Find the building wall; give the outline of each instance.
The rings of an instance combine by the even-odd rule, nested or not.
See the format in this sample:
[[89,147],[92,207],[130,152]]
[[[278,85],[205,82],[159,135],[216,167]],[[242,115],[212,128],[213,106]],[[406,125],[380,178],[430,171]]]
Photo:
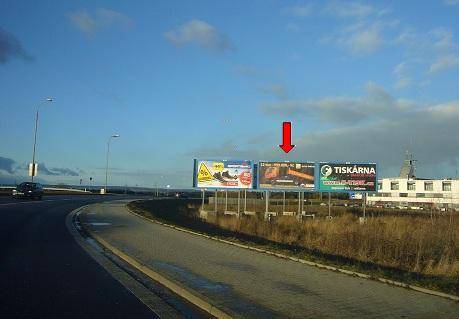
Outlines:
[[[367,201],[369,205],[392,203],[396,205],[419,206],[425,206],[450,207],[459,208],[459,180],[443,179],[445,180],[423,180],[415,179],[393,178],[387,178],[379,180],[378,184],[383,187],[378,187],[378,193],[369,195]],[[393,189],[394,187],[398,182],[398,189]],[[425,185],[431,185],[431,187]],[[449,189],[448,185],[451,185]]]

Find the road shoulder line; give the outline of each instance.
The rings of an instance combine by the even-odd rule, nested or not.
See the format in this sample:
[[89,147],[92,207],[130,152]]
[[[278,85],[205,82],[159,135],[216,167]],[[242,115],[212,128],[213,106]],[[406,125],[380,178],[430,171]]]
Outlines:
[[214,317],[224,319],[229,319],[233,318],[232,316],[200,297],[158,273],[147,266],[141,263],[134,258],[126,254],[106,241],[97,234],[93,232],[82,223],[81,225],[87,233],[103,247],[128,264],[161,285],[165,287],[177,295]]
[[[118,265],[112,260],[97,251],[97,248],[92,246],[78,230],[77,228],[82,226],[74,225],[74,217],[90,205],[86,205],[74,210],[67,215],[65,223],[68,230],[77,243],[82,247],[84,251],[90,255],[96,262],[126,289],[150,309],[156,318],[168,318],[172,319],[177,317],[178,312],[169,305],[158,296],[144,286]],[[99,249],[104,249],[101,245]]]

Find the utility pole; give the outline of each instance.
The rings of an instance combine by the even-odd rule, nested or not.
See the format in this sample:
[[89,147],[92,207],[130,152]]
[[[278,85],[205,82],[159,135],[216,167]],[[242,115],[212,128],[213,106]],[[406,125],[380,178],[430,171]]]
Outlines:
[[47,102],[51,102],[54,100],[51,98],[47,98],[39,104],[38,105],[36,109],[35,125],[34,136],[33,154],[32,161],[31,180],[33,183],[34,179],[35,174],[36,176],[37,169],[35,161],[36,151],[37,135],[39,116],[39,112],[40,106]]
[[104,194],[107,194],[108,174],[109,161],[109,157],[110,143],[112,138],[117,138],[121,136],[118,134],[114,134],[110,136],[107,143],[107,147],[106,162],[106,168],[105,181],[105,185]]

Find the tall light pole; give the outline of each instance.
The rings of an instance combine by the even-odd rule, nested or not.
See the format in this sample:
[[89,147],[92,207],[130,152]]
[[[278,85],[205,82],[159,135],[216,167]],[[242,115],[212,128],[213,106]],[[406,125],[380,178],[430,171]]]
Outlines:
[[34,138],[33,153],[32,164],[31,181],[33,182],[36,169],[35,158],[36,150],[37,132],[38,128],[39,112],[40,106],[47,102],[52,102],[53,100],[53,98],[49,97],[47,98],[37,105],[36,111],[35,126]]
[[112,138],[117,138],[121,136],[118,134],[114,134],[110,136],[107,143],[107,147],[106,162],[106,171],[105,182],[105,186],[104,193],[107,194],[108,175],[109,155],[110,143]]

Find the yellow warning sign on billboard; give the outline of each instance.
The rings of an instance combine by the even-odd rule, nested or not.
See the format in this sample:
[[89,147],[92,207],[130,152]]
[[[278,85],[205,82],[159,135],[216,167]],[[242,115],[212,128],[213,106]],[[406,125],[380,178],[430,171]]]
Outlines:
[[213,177],[211,173],[205,164],[205,163],[202,162],[199,168],[197,177],[199,182],[204,182],[209,181],[213,179]]

